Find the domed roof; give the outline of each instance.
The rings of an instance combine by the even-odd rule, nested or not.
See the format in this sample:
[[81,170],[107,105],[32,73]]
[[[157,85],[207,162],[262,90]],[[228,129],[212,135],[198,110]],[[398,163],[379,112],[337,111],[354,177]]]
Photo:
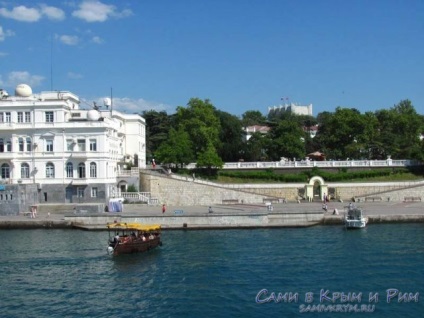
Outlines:
[[100,113],[96,110],[94,109],[92,109],[88,111],[87,115],[87,119],[91,121],[98,121],[100,117]]
[[19,97],[28,97],[32,95],[32,90],[30,86],[26,84],[20,84],[16,86],[15,91],[15,95]]

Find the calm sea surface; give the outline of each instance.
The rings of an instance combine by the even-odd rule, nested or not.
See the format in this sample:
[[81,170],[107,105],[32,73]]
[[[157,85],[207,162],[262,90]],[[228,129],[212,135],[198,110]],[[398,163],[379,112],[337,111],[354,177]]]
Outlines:
[[346,231],[340,226],[325,226],[297,229],[218,230],[202,231],[164,231],[163,236],[164,246],[145,254],[111,257],[106,254],[107,232],[93,232],[74,230],[0,230],[0,317],[222,317],[355,317],[359,316],[378,317],[424,317],[424,224],[397,224],[393,225],[370,225],[367,229]]

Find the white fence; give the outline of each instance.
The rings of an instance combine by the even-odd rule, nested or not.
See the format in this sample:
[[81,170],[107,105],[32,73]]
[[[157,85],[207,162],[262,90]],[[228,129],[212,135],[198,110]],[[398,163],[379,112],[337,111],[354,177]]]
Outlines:
[[[359,160],[337,161],[312,161],[310,160],[294,161],[259,162],[241,162],[225,163],[222,169],[256,169],[279,168],[308,168],[315,167],[324,168],[333,167],[337,168],[352,167],[399,167],[416,166],[421,164],[420,162],[413,160],[398,160],[389,159],[385,160]],[[196,163],[191,163],[185,167],[188,169],[192,169],[196,168]]]

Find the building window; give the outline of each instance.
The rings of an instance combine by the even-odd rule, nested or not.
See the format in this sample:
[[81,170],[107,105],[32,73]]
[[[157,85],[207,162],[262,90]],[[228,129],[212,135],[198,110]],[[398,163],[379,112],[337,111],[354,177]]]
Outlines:
[[21,166],[21,178],[24,179],[28,179],[30,176],[30,169],[28,164],[27,163],[23,163]]
[[28,152],[32,150],[32,141],[30,137],[27,137],[26,140],[26,151],[28,151]]
[[46,140],[46,151],[49,152],[53,152],[53,140]]
[[85,165],[84,163],[80,163],[78,166],[78,178],[85,178],[86,176]]
[[96,163],[92,162],[90,164],[90,177],[93,178],[97,178],[97,167]]
[[45,121],[48,123],[53,123],[54,121],[54,113],[52,111],[49,111],[45,112]]
[[0,138],[0,152],[4,152],[4,142],[3,138]]
[[75,142],[71,139],[67,139],[66,141],[67,145],[67,151],[73,151],[74,143]]
[[70,162],[69,161],[66,165],[66,172],[67,178],[73,178],[73,164]]
[[19,123],[23,123],[23,122],[27,123],[31,122],[31,113],[29,112],[17,112],[18,122]]
[[4,179],[9,179],[10,177],[10,168],[8,164],[3,164],[1,167],[1,178]]
[[10,123],[11,121],[11,113],[9,112],[0,112],[0,123]]
[[84,198],[84,188],[82,187],[78,187],[77,190],[77,197],[80,198]]
[[97,144],[95,139],[90,139],[90,151],[97,151]]
[[24,115],[24,113],[22,112],[17,112],[18,122],[19,123],[23,123]]
[[25,112],[25,115],[24,122],[29,123],[31,122],[31,113],[29,112]]
[[98,195],[98,189],[97,187],[93,187],[92,189],[91,187],[91,197],[97,197]]
[[9,139],[6,143],[6,151],[8,152],[12,152],[12,145],[10,140]]
[[86,151],[86,143],[85,139],[78,139],[77,141],[78,147],[78,151]]
[[19,152],[23,152],[24,150],[24,140],[21,136],[18,140],[19,148]]
[[51,164],[50,162],[46,164],[46,178],[54,178],[55,174],[54,170],[54,166],[52,162]]

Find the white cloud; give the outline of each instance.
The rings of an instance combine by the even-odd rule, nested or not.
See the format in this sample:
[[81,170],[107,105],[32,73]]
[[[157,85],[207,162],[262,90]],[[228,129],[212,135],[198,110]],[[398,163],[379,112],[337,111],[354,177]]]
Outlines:
[[8,53],[4,52],[0,52],[0,58],[8,55]]
[[78,10],[76,10],[71,14],[75,17],[86,21],[87,22],[103,22],[107,20],[111,17],[120,18],[126,17],[132,14],[131,10],[126,9],[119,12],[114,5],[108,5],[96,0],[86,0],[81,3]]
[[42,5],[41,8],[41,12],[51,20],[55,20],[60,21],[65,19],[65,15],[64,11],[58,8],[50,6]]
[[72,72],[68,72],[67,76],[69,77],[67,78],[74,79],[79,79],[83,78],[83,75],[76,73]]
[[104,43],[104,40],[101,38],[97,36],[93,36],[92,38],[92,42],[97,44],[101,44]]
[[13,36],[14,34],[14,32],[10,30],[8,30],[4,31],[1,25],[0,28],[0,42],[6,40],[4,39],[8,36]]
[[[117,98],[113,97],[113,109],[123,112],[132,114],[133,113],[140,113],[143,111],[155,110],[158,111],[166,111],[171,109],[172,107],[168,105],[162,103],[147,101],[141,98],[140,99],[122,98]],[[104,97],[97,99],[97,105],[103,105]]]
[[25,6],[19,6],[15,7],[11,10],[4,8],[0,8],[0,16],[1,16],[23,22],[36,22],[40,20],[44,16],[51,20],[55,20],[59,21],[65,19],[65,15],[64,11],[58,8],[50,6],[43,5],[39,8],[29,8]]
[[35,87],[40,85],[44,79],[44,77],[37,75],[31,75],[29,72],[25,71],[15,71],[9,73],[6,80],[1,83],[5,85],[5,86],[14,88],[17,85],[23,83],[27,84],[32,87]]
[[79,40],[78,36],[65,35],[61,35],[60,37],[59,35],[59,39],[63,44],[70,45],[77,45],[79,41]]
[[38,21],[41,17],[42,16],[39,10],[38,10],[34,8],[28,8],[24,6],[18,6],[11,9],[13,10],[8,10],[4,8],[0,8],[0,15],[4,17],[24,22],[34,22]]

